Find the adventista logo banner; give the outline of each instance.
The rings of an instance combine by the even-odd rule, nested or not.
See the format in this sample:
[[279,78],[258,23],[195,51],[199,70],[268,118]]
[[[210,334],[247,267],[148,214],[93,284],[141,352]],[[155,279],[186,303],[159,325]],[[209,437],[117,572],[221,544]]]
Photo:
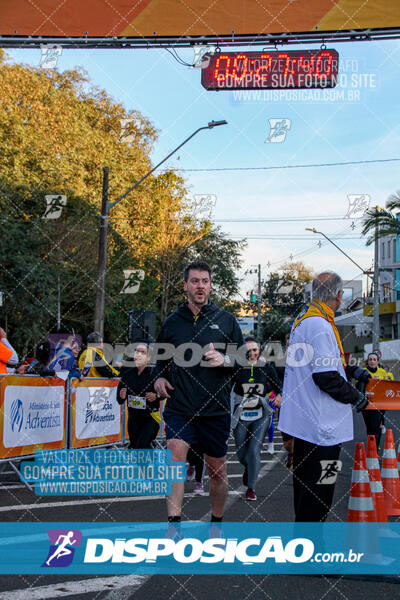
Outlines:
[[120,430],[120,406],[116,399],[117,387],[77,387],[75,391],[76,396],[75,405],[75,435],[77,439],[86,439],[119,434]]
[[54,442],[62,440],[64,433],[64,386],[16,386],[10,385],[5,388],[4,399],[3,440],[4,447],[9,448]]

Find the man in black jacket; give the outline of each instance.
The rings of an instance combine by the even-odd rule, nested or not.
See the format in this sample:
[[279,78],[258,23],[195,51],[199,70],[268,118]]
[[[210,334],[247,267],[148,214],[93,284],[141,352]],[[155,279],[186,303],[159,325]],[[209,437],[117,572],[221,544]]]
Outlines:
[[[211,269],[205,262],[195,261],[186,266],[184,273],[184,289],[189,300],[182,304],[165,320],[157,343],[170,344],[174,349],[168,360],[158,360],[155,369],[155,389],[159,395],[168,398],[164,414],[167,443],[174,461],[185,461],[190,445],[197,445],[203,450],[210,479],[210,492],[213,522],[222,521],[228,486],[226,467],[227,443],[230,431],[230,391],[236,371],[234,353],[237,347],[243,347],[243,337],[237,321],[232,314],[220,309],[209,300],[211,288]],[[184,483],[174,483],[172,495],[167,498],[168,521],[175,524],[180,522]]]

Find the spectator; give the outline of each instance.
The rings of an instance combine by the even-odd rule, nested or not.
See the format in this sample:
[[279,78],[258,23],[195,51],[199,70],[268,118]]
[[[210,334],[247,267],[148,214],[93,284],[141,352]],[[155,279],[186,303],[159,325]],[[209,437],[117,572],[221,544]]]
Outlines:
[[100,333],[95,331],[89,334],[87,338],[87,348],[82,353],[79,359],[79,367],[84,376],[102,378],[111,378],[119,376],[119,371],[107,362],[103,350],[103,339]]
[[7,374],[7,365],[14,367],[18,362],[18,356],[16,352],[9,342],[7,338],[6,333],[3,328],[0,327],[0,374]]
[[34,357],[27,358],[18,368],[17,371],[18,374],[31,374],[50,375],[47,371],[43,373],[42,372],[49,360],[50,354],[50,344],[47,340],[42,342],[37,345],[35,350]]
[[50,375],[53,370],[56,374],[61,371],[69,371],[68,379],[77,378],[80,380],[84,379],[78,368],[72,349],[73,344],[75,340],[75,337],[73,333],[68,335],[69,331],[66,338],[60,341],[57,345],[55,354],[47,366],[45,373]]

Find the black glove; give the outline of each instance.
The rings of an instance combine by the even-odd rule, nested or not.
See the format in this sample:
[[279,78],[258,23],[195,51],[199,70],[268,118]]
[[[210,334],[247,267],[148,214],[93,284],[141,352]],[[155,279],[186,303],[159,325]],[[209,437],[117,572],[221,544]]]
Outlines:
[[368,397],[364,394],[361,392],[359,392],[359,396],[357,400],[352,404],[357,413],[364,409],[368,405],[369,401]]
[[365,369],[363,369],[359,367],[357,367],[354,372],[353,377],[358,380],[357,381],[365,383],[368,383],[369,379],[372,377],[370,373]]

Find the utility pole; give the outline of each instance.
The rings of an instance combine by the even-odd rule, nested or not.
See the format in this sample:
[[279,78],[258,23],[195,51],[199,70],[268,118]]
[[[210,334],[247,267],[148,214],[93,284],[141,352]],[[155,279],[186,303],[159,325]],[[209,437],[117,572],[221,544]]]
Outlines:
[[101,210],[99,239],[98,262],[98,271],[97,284],[96,299],[94,323],[94,329],[103,335],[104,329],[104,311],[105,289],[105,280],[107,256],[107,240],[108,218],[108,213],[109,209],[108,204],[109,176],[109,167],[103,167],[103,179],[102,202]]
[[[377,222],[375,229],[374,263],[373,280],[373,315],[372,338],[372,350],[379,350],[379,340],[380,336],[379,321],[379,241],[378,237],[379,227]],[[326,239],[333,245],[343,254],[365,274],[370,277],[371,272],[365,270],[338,246],[327,236],[323,232],[319,231],[314,228],[304,228],[308,231],[322,235]],[[380,210],[379,206],[376,206],[376,211]]]
[[136,188],[160,166],[164,163],[183,146],[191,139],[201,131],[204,130],[227,124],[224,119],[219,121],[211,121],[205,126],[201,127],[196,130],[149,171],[124,193],[113,202],[109,202],[109,167],[103,167],[103,184],[101,216],[99,239],[96,301],[95,310],[94,327],[103,337],[104,329],[104,311],[105,289],[106,270],[107,254],[107,234],[109,215],[110,210]]
[[262,341],[261,328],[261,304],[262,300],[261,295],[261,264],[258,264],[258,307],[257,328],[257,338],[260,345]]
[[57,278],[57,330],[60,330],[61,324],[61,305],[60,307],[61,302],[60,283],[60,273],[58,273]]
[[[373,316],[372,339],[372,350],[379,350],[380,340],[379,313],[379,239],[378,235],[379,229],[378,220],[375,227],[374,258],[374,263],[373,286]],[[378,211],[380,207],[376,206],[376,211]]]

